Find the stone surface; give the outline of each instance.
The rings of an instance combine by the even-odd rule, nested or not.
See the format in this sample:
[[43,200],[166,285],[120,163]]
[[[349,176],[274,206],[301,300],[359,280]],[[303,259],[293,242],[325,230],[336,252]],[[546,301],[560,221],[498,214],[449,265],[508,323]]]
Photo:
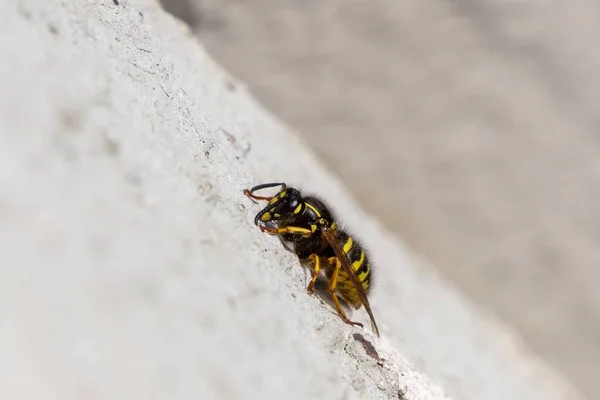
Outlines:
[[565,1],[491,0],[350,1],[284,0],[279,1],[163,0],[173,10],[186,5],[180,15],[191,23],[209,52],[231,72],[245,81],[258,98],[300,133],[330,168],[337,173],[362,205],[457,284],[471,297],[516,327],[535,351],[562,370],[592,398],[596,397],[597,376],[600,369],[600,296],[596,295],[600,274],[600,206],[599,122],[600,86],[597,82],[600,65],[600,4],[595,0]]

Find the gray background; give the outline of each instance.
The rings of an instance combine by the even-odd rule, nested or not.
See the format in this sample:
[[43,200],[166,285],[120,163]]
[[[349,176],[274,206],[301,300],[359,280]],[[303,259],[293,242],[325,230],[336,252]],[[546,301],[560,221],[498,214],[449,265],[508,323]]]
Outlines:
[[266,106],[291,125],[342,179],[364,206],[471,296],[517,328],[533,348],[562,371],[592,398],[600,364],[600,300],[596,294],[600,256],[600,180],[598,103],[600,96],[597,74],[600,61],[600,3],[593,1],[435,1],[267,1],[165,0],[168,9],[188,21],[210,53],[231,72],[242,79]]

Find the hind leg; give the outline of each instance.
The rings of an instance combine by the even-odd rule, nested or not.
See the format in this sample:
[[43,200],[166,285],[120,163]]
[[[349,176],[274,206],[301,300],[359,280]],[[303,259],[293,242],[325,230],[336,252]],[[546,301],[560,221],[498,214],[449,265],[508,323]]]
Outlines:
[[362,323],[352,321],[348,319],[345,313],[341,307],[338,297],[335,291],[337,285],[337,281],[339,273],[341,267],[341,263],[339,259],[334,258],[334,264],[335,264],[333,272],[329,281],[328,289],[336,307],[338,314],[343,321],[348,325],[364,327]]

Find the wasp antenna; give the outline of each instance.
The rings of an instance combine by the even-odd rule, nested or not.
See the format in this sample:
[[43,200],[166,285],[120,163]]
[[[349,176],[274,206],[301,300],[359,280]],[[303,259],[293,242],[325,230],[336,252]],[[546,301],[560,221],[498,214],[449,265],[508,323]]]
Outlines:
[[251,188],[249,192],[253,193],[260,190],[273,187],[279,186],[283,187],[280,189],[283,190],[287,187],[285,183],[281,182],[282,183],[268,183],[257,185]]

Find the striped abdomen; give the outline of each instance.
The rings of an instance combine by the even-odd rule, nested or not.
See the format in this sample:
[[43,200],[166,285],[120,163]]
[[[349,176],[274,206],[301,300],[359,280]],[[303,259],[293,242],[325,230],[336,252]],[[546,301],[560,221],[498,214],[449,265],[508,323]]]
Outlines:
[[[367,294],[369,290],[371,281],[371,271],[369,259],[365,251],[357,240],[344,231],[337,229],[336,234],[342,247],[349,259],[355,275]],[[357,309],[361,307],[362,303],[351,280],[342,268],[339,273],[337,282],[336,291]]]

